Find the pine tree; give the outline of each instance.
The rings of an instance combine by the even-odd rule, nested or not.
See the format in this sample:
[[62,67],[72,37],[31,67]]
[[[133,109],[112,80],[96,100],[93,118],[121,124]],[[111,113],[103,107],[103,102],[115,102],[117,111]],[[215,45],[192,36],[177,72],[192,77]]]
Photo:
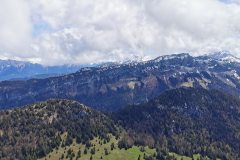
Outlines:
[[86,147],[85,146],[84,153],[84,154],[88,154],[86,153],[88,152]]
[[111,150],[114,150],[115,148],[114,143],[112,143],[111,146]]
[[138,158],[138,160],[142,159],[141,158],[141,155],[139,155]]

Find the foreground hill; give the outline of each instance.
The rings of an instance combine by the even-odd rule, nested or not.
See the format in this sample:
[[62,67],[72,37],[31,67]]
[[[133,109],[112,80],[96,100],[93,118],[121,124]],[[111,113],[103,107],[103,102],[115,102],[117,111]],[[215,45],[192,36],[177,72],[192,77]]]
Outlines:
[[189,156],[198,153],[202,155],[206,155],[212,159],[220,158],[223,159],[240,159],[240,134],[240,99],[231,96],[215,90],[210,91],[202,89],[190,89],[182,88],[164,92],[162,95],[143,105],[135,106],[129,106],[115,114],[117,121],[129,132],[129,136],[123,142],[123,146],[132,146],[130,145],[135,144],[154,146],[164,151],[170,151]]
[[0,108],[6,108],[20,106],[46,100],[50,98],[56,98],[71,99],[79,101],[89,106],[102,110],[109,110],[113,111],[130,104],[138,104],[143,103],[157,96],[161,93],[167,90],[182,87],[200,87],[208,89],[217,89],[240,96],[240,60],[232,55],[225,53],[221,53],[198,57],[193,57],[186,53],[176,55],[162,56],[156,59],[145,62],[135,62],[120,64],[113,64],[103,65],[99,67],[85,68],[76,73],[63,76],[43,79],[35,79],[26,81],[4,82],[0,83]]
[[[117,129],[114,124],[113,121],[103,114],[97,111],[95,111],[77,102],[65,100],[50,100],[48,101],[39,103],[21,108],[10,110],[0,111],[0,159],[35,159],[39,157],[42,157],[61,145],[63,146],[72,144],[74,138],[77,143],[86,144],[95,137],[99,137],[101,139],[107,139],[108,134],[116,135]],[[68,133],[64,140],[62,139],[61,135]]]

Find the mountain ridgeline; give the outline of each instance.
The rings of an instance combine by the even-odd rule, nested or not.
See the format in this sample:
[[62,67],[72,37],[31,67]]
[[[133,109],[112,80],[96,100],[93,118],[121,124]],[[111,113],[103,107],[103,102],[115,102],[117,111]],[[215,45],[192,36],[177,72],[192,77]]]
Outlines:
[[[166,91],[159,96],[151,100],[147,103],[139,105],[131,105],[113,113],[102,113],[79,103],[75,101],[67,100],[51,100],[34,104],[19,108],[0,111],[0,159],[35,159],[44,157],[51,152],[57,154],[53,149],[64,148],[67,146],[74,146],[73,143],[82,144],[94,148],[94,146],[89,142],[95,138],[99,138],[105,141],[109,141],[109,134],[114,135],[118,140],[118,147],[127,149],[132,147],[141,146],[148,146],[157,150],[157,154],[149,159],[156,159],[158,160],[167,159],[165,155],[169,153],[175,153],[192,157],[192,155],[197,154],[213,159],[219,158],[222,159],[235,160],[240,158],[240,135],[240,99],[234,96],[226,94],[216,90],[207,90],[200,88],[179,88],[172,90]],[[92,156],[96,151],[91,150]],[[72,154],[77,156],[77,153]],[[65,139],[63,135],[66,135]]]
[[0,108],[8,108],[30,104],[39,101],[44,101],[50,98],[56,98],[77,100],[78,101],[99,110],[115,111],[127,105],[144,103],[165,91],[171,89],[183,87],[198,87],[208,89],[217,89],[240,97],[240,60],[237,58],[227,53],[218,53],[204,56],[194,57],[184,53],[183,54],[164,56],[159,57],[153,60],[142,62],[134,62],[119,64],[112,64],[102,65],[98,67],[86,67],[75,73],[62,76],[42,79],[34,79],[23,81],[5,81],[0,83]]
[[77,71],[81,68],[85,66],[83,65],[72,65],[52,66],[44,66],[39,64],[21,61],[11,60],[0,60],[0,81],[9,80],[24,80],[36,78],[41,79],[45,78],[58,76],[76,72]]

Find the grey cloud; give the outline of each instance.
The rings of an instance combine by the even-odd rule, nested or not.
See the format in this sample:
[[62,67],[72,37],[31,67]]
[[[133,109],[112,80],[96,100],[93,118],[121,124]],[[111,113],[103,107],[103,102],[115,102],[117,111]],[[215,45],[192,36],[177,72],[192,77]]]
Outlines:
[[[196,55],[219,50],[228,50],[236,55],[240,53],[240,40],[239,36],[240,24],[240,7],[236,0],[229,3],[225,3],[218,0],[131,0],[100,0],[96,1],[90,0],[26,0],[22,0],[22,5],[21,9],[23,24],[19,24],[21,30],[27,24],[28,27],[22,35],[27,38],[29,43],[15,42],[28,51],[24,55],[3,45],[4,41],[0,39],[1,52],[5,52],[4,57],[16,57],[32,59],[44,64],[48,65],[68,63],[87,63],[107,61],[122,61],[137,56],[147,58],[153,58],[160,55],[181,52],[190,52]],[[29,37],[29,25],[39,24],[38,23],[48,24],[51,29],[47,29],[36,37]],[[8,41],[10,46],[14,42]],[[29,8],[30,13],[26,12]],[[17,0],[10,0],[12,2]]]

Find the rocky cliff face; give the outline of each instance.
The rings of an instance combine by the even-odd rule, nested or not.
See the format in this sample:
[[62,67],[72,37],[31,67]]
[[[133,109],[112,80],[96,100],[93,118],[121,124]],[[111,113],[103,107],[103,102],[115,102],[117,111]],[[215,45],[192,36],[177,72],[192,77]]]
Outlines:
[[63,76],[43,79],[39,80],[35,79],[25,81],[5,82],[0,83],[0,104],[1,108],[13,107],[27,104],[52,98],[65,98],[77,100],[95,108],[103,110],[109,110],[113,111],[129,104],[137,104],[145,102],[157,96],[162,92],[169,89],[183,87],[192,87],[210,89],[218,89],[240,96],[240,64],[237,59],[229,58],[231,59],[225,57],[232,57],[229,53],[217,58],[215,54],[198,57],[193,57],[188,54],[183,53],[183,54],[164,56],[145,62],[134,62],[122,64],[113,64],[103,65],[99,67],[83,68],[76,73]]

